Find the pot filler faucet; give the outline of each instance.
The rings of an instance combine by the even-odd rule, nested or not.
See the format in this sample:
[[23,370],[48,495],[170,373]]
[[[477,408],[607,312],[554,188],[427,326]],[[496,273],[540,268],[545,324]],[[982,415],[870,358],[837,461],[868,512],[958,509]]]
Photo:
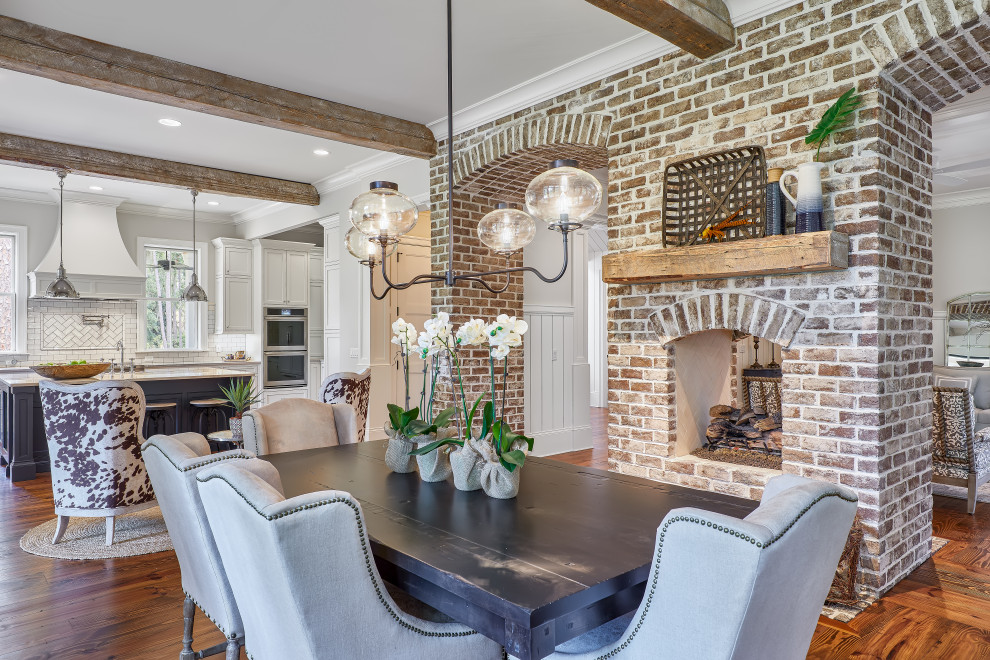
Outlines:
[[124,344],[121,338],[117,343],[115,347],[120,351],[119,372],[122,376],[124,372]]

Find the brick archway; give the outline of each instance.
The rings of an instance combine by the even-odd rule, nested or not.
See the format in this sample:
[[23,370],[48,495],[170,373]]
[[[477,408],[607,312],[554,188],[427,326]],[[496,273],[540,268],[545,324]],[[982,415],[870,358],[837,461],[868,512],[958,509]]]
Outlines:
[[733,330],[767,339],[786,348],[792,343],[805,318],[805,312],[776,301],[738,292],[714,293],[687,298],[661,308],[650,315],[649,321],[666,349],[676,340],[692,334],[709,330]]
[[497,191],[504,196],[520,195],[533,176],[546,169],[548,160],[563,158],[573,158],[580,161],[583,169],[590,170],[607,166],[606,148],[609,137],[612,118],[607,115],[589,113],[580,115],[564,114],[545,117],[536,120],[509,125],[489,135],[485,139],[464,151],[453,163],[455,190],[490,196]]
[[924,0],[905,7],[881,22],[874,24],[862,34],[861,41],[881,70],[882,76],[901,88],[932,113],[990,83],[990,17],[987,13],[990,3],[986,0]]

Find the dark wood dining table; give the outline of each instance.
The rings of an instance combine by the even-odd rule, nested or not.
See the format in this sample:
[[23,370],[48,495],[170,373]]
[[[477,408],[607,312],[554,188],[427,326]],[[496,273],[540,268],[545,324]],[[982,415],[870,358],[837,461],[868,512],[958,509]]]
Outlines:
[[657,527],[668,512],[679,507],[694,507],[742,518],[758,506],[754,501],[676,486],[591,468],[573,466],[548,458],[527,458],[518,497],[499,501],[479,491],[461,492],[451,482],[424,483],[417,473],[394,474],[384,464],[385,440],[263,456],[279,470],[287,497],[327,489],[348,491],[361,503],[378,568],[383,578],[445,614],[503,645],[509,654],[524,660],[535,660],[551,654],[555,646],[636,609],[642,598],[651,565]]

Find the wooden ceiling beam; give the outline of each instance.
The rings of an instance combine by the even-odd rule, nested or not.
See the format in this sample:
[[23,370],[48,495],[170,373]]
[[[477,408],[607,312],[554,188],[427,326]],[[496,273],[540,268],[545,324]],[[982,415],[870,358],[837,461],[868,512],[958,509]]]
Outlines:
[[586,0],[590,3],[670,42],[688,52],[703,59],[735,46],[735,33],[728,10],[722,0]]
[[10,134],[0,133],[0,160],[24,166],[45,169],[60,169],[118,180],[130,181],[197,190],[201,192],[313,206],[319,204],[320,198],[316,188],[309,184],[153,158],[55,142]]
[[140,52],[107,44],[0,15],[0,67],[91,89],[341,142],[427,159],[436,154],[436,141],[431,130],[421,124],[286,90]]

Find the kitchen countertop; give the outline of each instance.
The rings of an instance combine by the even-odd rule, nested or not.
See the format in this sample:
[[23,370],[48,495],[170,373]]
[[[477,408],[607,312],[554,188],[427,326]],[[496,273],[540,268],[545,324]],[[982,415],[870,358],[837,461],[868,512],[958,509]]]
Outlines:
[[[228,368],[191,366],[166,368],[154,368],[143,371],[136,371],[133,375],[126,373],[122,376],[116,373],[112,376],[107,372],[90,379],[67,380],[59,381],[64,383],[77,384],[108,380],[158,381],[165,380],[184,380],[210,378],[237,377],[245,377],[245,371]],[[36,386],[43,380],[52,380],[43,377],[31,371],[21,371],[17,372],[0,373],[0,381],[9,387],[27,387]]]

